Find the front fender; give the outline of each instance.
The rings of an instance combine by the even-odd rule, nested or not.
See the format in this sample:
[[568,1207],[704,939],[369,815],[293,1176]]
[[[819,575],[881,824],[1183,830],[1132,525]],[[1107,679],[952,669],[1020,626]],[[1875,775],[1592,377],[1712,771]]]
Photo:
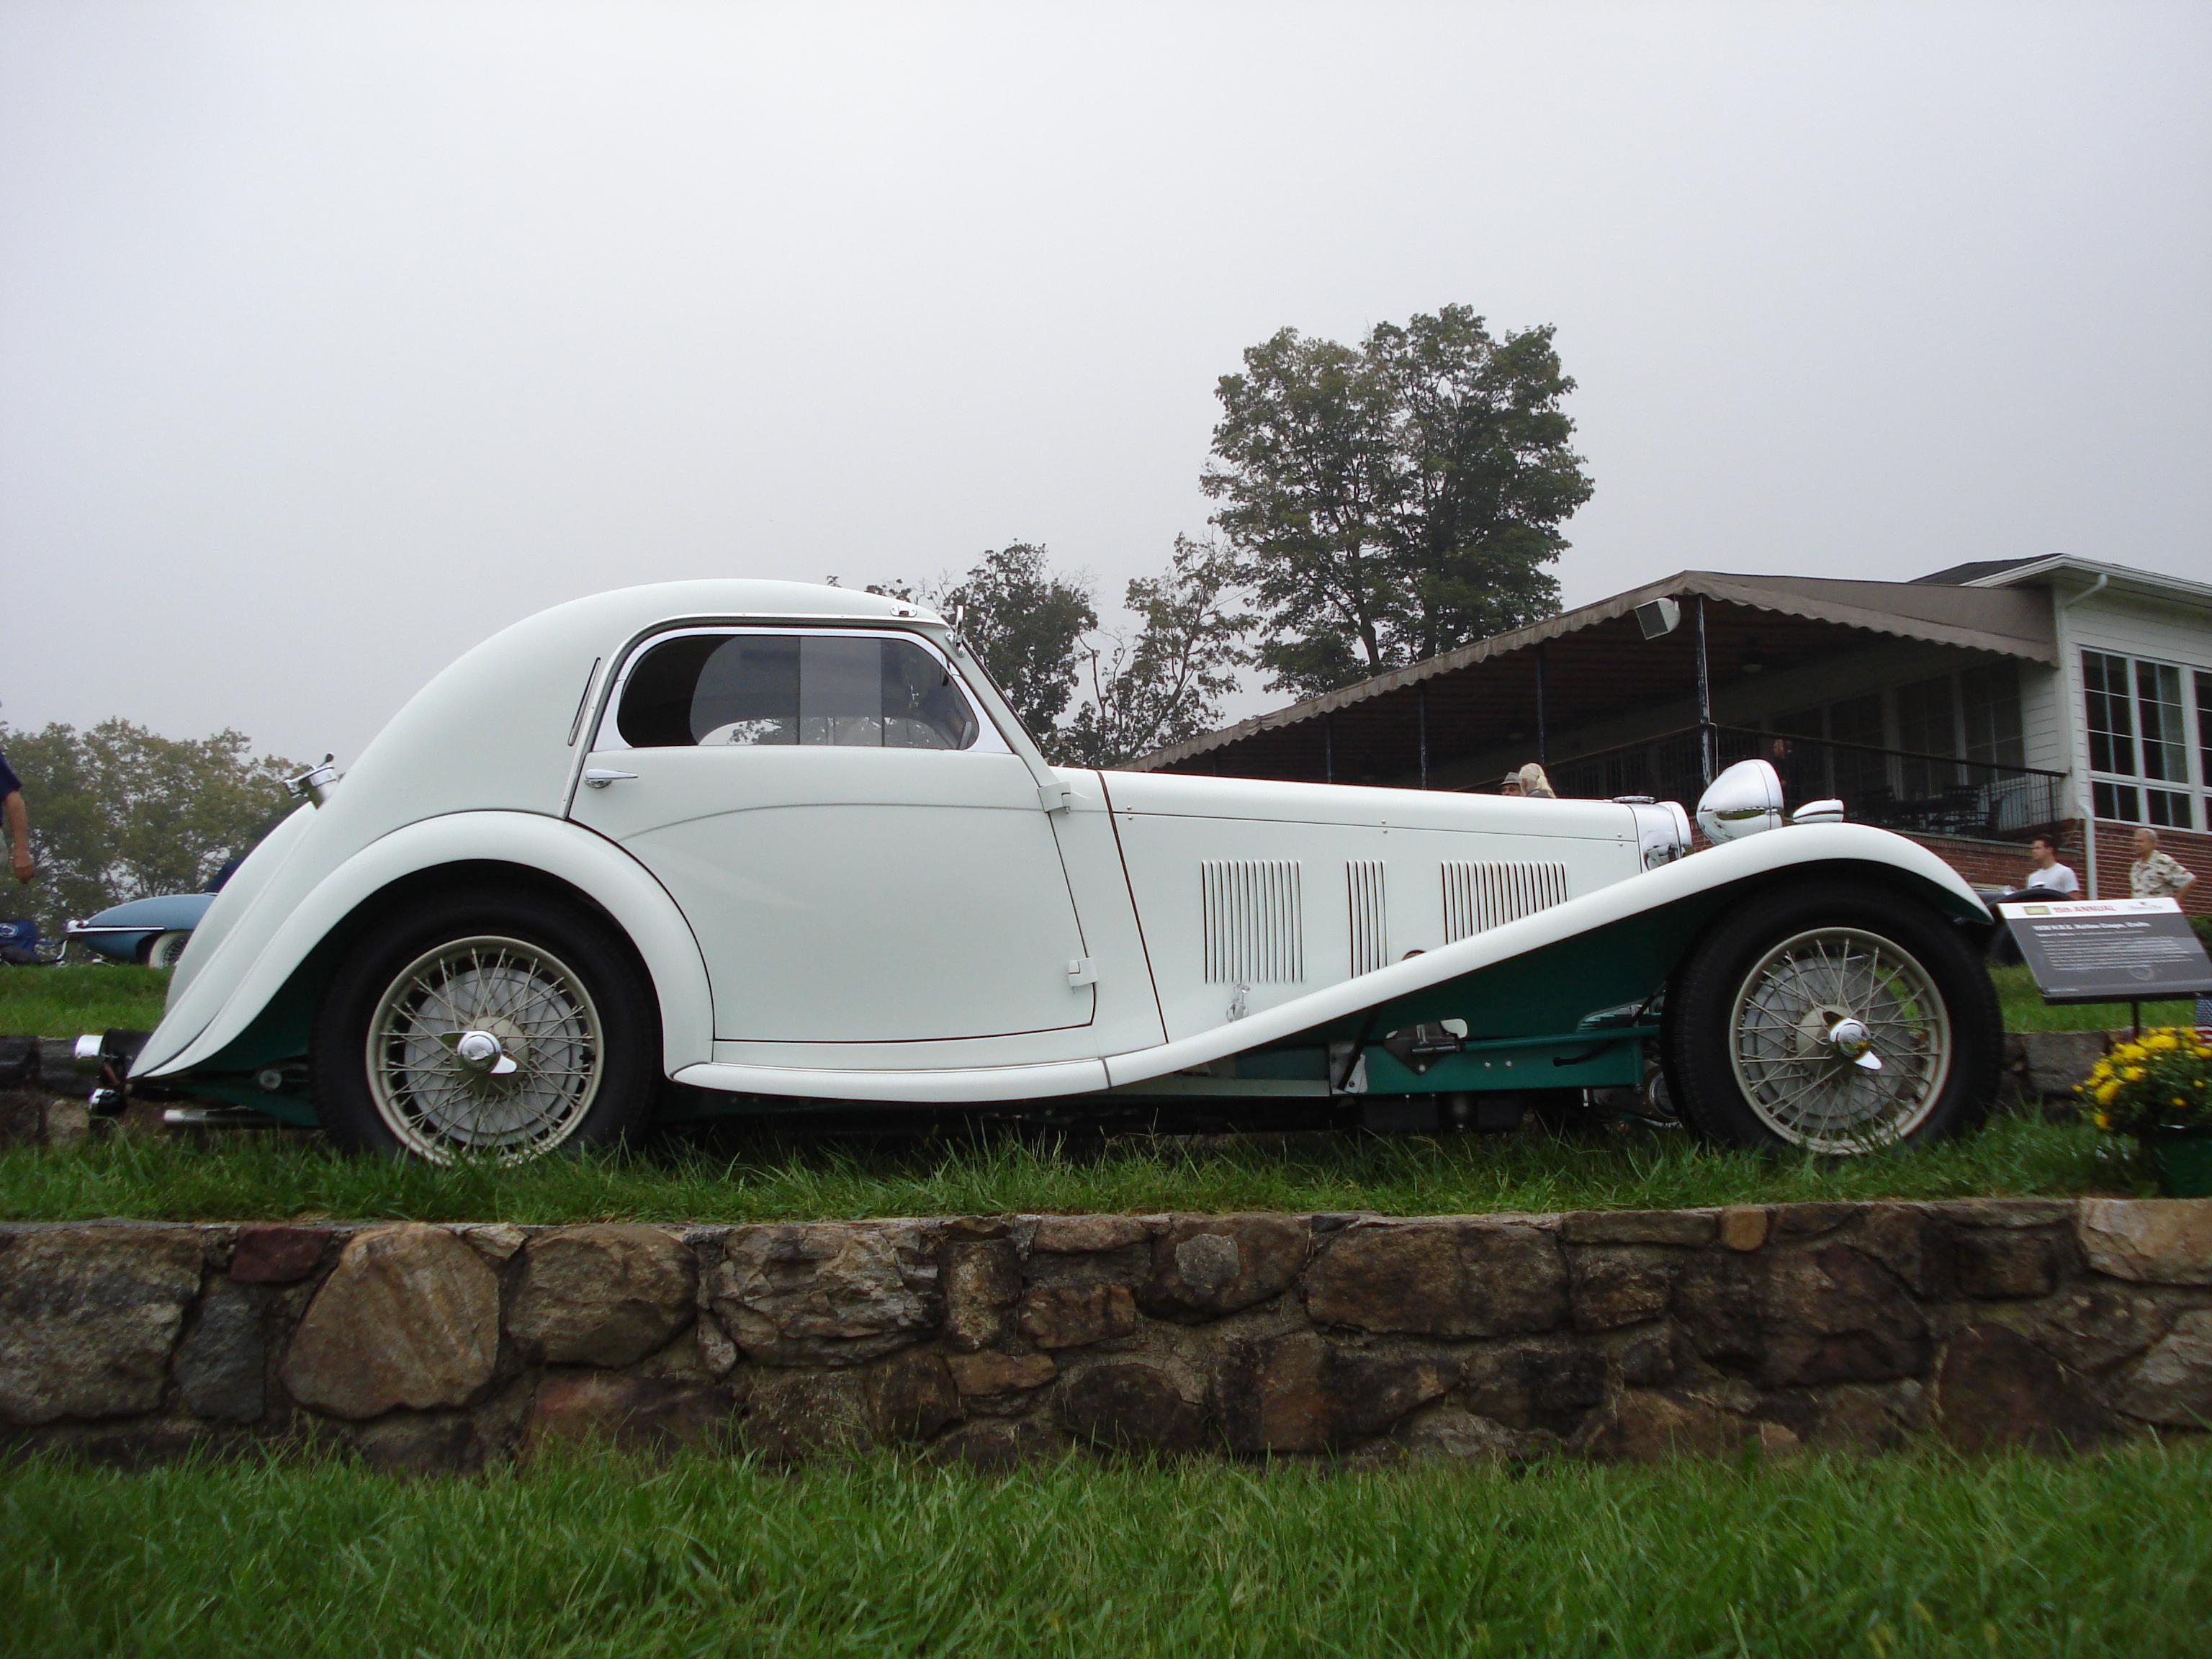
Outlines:
[[674,901],[643,866],[606,839],[562,819],[521,811],[474,811],[416,821],[367,844],[298,892],[264,891],[233,923],[221,947],[170,1006],[131,1070],[136,1077],[173,1075],[205,1063],[247,1030],[330,934],[376,894],[403,880],[453,865],[495,862],[541,872],[589,896],[624,930],[646,964],[660,1005],[665,1072],[712,1060],[712,998],[700,948]]
[[1930,850],[1891,832],[1862,825],[1792,825],[1724,843],[1510,922],[1274,1006],[1240,1020],[1156,1048],[1107,1057],[1108,1071],[1115,1086],[1143,1081],[1291,1038],[1387,1004],[1408,1003],[1413,1020],[1435,1017],[1410,1001],[1419,994],[1583,935],[1701,901],[1709,906],[1732,887],[1754,890],[1778,876],[1835,874],[1887,878],[1962,921],[1989,922],[1990,914],[1970,885]]

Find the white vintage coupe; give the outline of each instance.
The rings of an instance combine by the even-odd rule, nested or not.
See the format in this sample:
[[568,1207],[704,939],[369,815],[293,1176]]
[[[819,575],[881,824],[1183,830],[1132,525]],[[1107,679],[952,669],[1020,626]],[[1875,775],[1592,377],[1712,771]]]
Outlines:
[[1228,1113],[1291,1097],[1432,1103],[1462,1121],[1485,1093],[1639,1087],[1652,1045],[1683,1120],[1712,1140],[1839,1152],[1946,1133],[1980,1114],[1996,1089],[2001,1034],[1978,945],[1991,919],[1972,890],[1926,849],[1870,827],[1783,821],[1778,789],[1761,762],[1731,769],[1699,806],[1713,846],[1694,854],[1682,808],[1073,769],[1049,765],[947,621],[899,600],[827,587],[732,580],[629,588],[565,605],[514,626],[469,653],[406,704],[341,781],[325,766],[299,781],[307,800],[237,871],[191,938],[159,1026],[129,1062],[133,1088],[236,1103],[321,1128],[343,1145],[443,1160],[470,1152],[519,1159],[635,1134],[662,1111],[825,1102],[942,1103],[1058,1100],[1065,1110],[1120,1112],[1152,1096],[1211,1097]]

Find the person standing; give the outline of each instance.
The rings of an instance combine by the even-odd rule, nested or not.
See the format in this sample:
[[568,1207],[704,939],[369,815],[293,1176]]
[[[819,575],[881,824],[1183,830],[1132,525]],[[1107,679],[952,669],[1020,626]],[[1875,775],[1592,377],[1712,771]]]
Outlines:
[[2031,869],[2019,892],[2039,891],[2053,896],[2073,897],[2079,895],[2079,884],[2074,870],[2058,860],[2057,845],[2051,837],[2038,834],[2030,842]]
[[2178,899],[2196,884],[2197,878],[2171,855],[2160,850],[2155,830],[2141,827],[2134,832],[2133,842],[2136,858],[2130,869],[2130,892],[2137,899],[2168,897]]
[[0,753],[0,821],[3,821],[9,850],[11,872],[18,883],[29,883],[36,872],[30,848],[27,812],[23,801],[21,781],[8,763],[3,751]]

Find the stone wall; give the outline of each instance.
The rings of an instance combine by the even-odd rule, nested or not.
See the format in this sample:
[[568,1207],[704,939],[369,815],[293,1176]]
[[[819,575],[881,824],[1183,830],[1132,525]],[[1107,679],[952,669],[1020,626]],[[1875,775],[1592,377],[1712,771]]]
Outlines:
[[5,1444],[139,1462],[204,1449],[341,1444],[384,1466],[462,1469],[575,1438],[749,1448],[773,1460],[898,1443],[988,1467],[1073,1449],[1291,1456],[1607,1457],[1826,1446],[1879,1449],[1931,1435],[1965,1448],[2087,1446],[2115,1437],[2192,1430],[2212,1412],[2212,1201],[2014,1200],[1399,1220],[1354,1215],[1019,1217],[722,1226],[18,1224],[0,1229],[0,1417]]

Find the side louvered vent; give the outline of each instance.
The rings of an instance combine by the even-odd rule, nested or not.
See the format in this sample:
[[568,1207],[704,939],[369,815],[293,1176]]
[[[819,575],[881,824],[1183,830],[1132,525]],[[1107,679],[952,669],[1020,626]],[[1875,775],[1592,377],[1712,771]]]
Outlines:
[[1563,902],[1569,896],[1565,866],[1559,863],[1446,861],[1443,866],[1443,892],[1446,942],[1455,941]]
[[1205,977],[1208,982],[1250,985],[1301,981],[1304,977],[1300,867],[1295,860],[1206,860],[1201,863]]
[[1389,956],[1385,896],[1385,864],[1380,860],[1352,860],[1347,863],[1347,877],[1351,973],[1355,976],[1371,972],[1389,963]]

